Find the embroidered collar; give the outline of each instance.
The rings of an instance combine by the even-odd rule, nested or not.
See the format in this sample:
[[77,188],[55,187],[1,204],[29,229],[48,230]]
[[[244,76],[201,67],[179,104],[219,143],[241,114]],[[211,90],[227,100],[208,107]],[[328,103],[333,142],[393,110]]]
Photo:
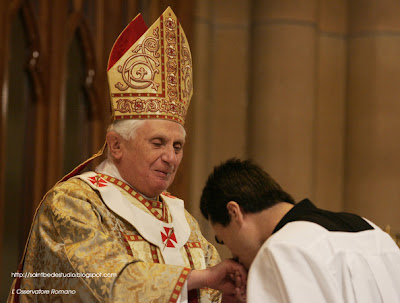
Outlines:
[[[154,201],[147,199],[142,195],[138,192],[136,191],[126,183],[116,178],[102,173],[98,173],[97,175],[105,180],[114,184],[121,188],[132,196],[140,202],[158,219],[162,221],[167,222],[166,220],[167,216],[167,212],[165,207],[165,203],[157,201]],[[160,209],[162,210],[162,214],[161,214],[155,209]]]

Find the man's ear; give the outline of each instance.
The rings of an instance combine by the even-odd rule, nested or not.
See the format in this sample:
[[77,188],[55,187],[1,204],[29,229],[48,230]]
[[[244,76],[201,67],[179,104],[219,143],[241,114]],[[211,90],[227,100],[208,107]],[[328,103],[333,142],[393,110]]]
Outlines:
[[106,136],[106,140],[109,151],[113,157],[113,158],[117,160],[121,158],[122,154],[122,149],[121,147],[122,139],[120,135],[113,131],[109,132],[108,132]]
[[240,227],[243,223],[243,213],[238,203],[234,201],[229,201],[226,207],[231,218],[231,220],[236,221],[239,225]]

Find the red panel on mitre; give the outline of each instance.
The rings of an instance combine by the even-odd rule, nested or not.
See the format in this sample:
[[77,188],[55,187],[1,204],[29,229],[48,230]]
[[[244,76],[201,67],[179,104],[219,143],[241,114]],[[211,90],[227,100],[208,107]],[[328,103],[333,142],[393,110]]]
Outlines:
[[110,54],[108,64],[107,71],[119,60],[138,39],[147,31],[148,27],[147,27],[141,14],[138,14],[129,24],[123,31],[119,36],[114,44]]

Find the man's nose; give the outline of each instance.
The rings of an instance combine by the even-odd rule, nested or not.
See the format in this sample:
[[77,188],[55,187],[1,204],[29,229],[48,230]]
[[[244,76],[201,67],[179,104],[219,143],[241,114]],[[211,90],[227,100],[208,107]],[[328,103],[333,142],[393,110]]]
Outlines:
[[176,149],[172,146],[166,146],[163,152],[162,159],[166,162],[170,163],[171,164],[175,164],[177,160],[177,156],[175,150]]

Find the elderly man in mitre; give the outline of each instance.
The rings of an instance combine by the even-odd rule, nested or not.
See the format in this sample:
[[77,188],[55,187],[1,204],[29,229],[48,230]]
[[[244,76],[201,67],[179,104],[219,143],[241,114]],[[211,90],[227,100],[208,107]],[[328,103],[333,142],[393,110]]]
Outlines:
[[[230,299],[244,293],[245,271],[241,265],[231,260],[227,260],[221,263],[217,251],[202,235],[196,220],[184,208],[183,201],[164,192],[172,182],[182,159],[185,140],[184,121],[192,94],[192,62],[188,42],[181,26],[172,10],[168,8],[148,30],[140,14],[129,24],[116,41],[109,58],[108,73],[114,122],[109,127],[106,137],[108,151],[107,158],[94,171],[78,174],[91,158],[69,174],[47,193],[37,211],[20,267],[20,277],[14,281],[9,300],[24,302],[186,302],[216,302],[221,300],[220,291]],[[36,272],[35,278],[28,275]],[[93,157],[102,155],[102,151]]]

